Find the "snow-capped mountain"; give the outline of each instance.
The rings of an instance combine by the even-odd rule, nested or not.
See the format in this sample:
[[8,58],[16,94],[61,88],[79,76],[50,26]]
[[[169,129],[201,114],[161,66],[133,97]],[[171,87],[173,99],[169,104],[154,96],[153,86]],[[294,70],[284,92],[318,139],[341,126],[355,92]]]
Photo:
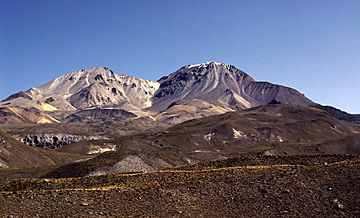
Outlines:
[[[33,93],[32,97],[38,101],[50,104],[58,108],[74,110],[100,106],[114,106],[116,107],[125,105],[131,108],[140,110],[147,107],[151,106],[151,98],[153,94],[158,88],[159,84],[152,81],[139,79],[131,76],[123,75],[117,75],[107,68],[102,68],[91,68],[78,71],[63,75],[48,83],[30,91],[30,93]],[[66,102],[66,107],[64,108],[63,102]]]
[[77,71],[63,75],[47,83],[36,88],[31,88],[24,92],[20,92],[10,96],[1,102],[0,107],[7,107],[16,114],[22,114],[24,108],[36,110],[39,120],[36,118],[32,119],[38,122],[53,122],[60,121],[56,118],[50,118],[44,115],[39,115],[45,112],[58,113],[66,113],[98,107],[117,108],[141,113],[144,108],[150,107],[152,103],[151,99],[155,92],[159,88],[159,83],[152,81],[140,79],[126,75],[120,75],[113,73],[110,69],[103,67],[96,67]]
[[297,91],[291,88],[286,87],[265,82],[257,82],[247,74],[233,66],[217,62],[207,62],[202,64],[184,66],[175,72],[169,75],[164,77],[159,80],[160,86],[155,94],[153,102],[153,108],[160,111],[165,109],[174,102],[180,101],[187,102],[193,99],[198,99],[220,106],[237,110],[267,104],[274,100],[280,103],[306,106],[314,104],[313,102]]
[[[94,114],[98,117],[102,109],[119,109],[133,113],[136,117],[149,116],[165,120],[176,117],[176,122],[198,117],[207,116],[212,114],[223,113],[227,111],[243,109],[266,104],[274,101],[289,104],[307,106],[314,104],[313,102],[297,91],[291,88],[264,82],[257,82],[247,74],[233,66],[217,62],[208,62],[200,64],[185,66],[167,76],[163,77],[157,81],[145,80],[126,75],[119,75],[105,67],[100,67],[85,69],[63,75],[41,86],[11,95],[0,103],[0,123],[23,122],[44,123],[68,121],[67,116],[87,109],[86,116]],[[88,111],[96,108],[96,113]],[[121,112],[117,116],[127,113]]]

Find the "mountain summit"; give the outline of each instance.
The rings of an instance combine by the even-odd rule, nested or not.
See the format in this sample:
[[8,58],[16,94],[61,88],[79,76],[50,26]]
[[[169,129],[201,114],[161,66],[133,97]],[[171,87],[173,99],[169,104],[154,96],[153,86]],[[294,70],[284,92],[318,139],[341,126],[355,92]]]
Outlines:
[[[0,107],[7,107],[9,113],[13,113],[20,116],[25,113],[24,109],[31,109],[37,113],[28,116],[30,122],[56,122],[57,118],[53,119],[48,116],[50,112],[54,115],[55,113],[59,114],[67,114],[90,108],[99,107],[121,108],[131,111],[140,111],[144,108],[150,107],[152,103],[151,98],[160,85],[157,82],[140,79],[126,75],[120,75],[116,74],[108,68],[104,67],[96,67],[92,68],[84,69],[65,74],[45,84],[35,88],[31,88],[25,92],[21,92],[11,95],[0,103]],[[47,111],[47,115],[39,115]],[[6,109],[2,108],[3,112]]]
[[312,105],[313,102],[297,91],[291,88],[286,87],[265,82],[257,82],[247,74],[233,66],[217,62],[207,62],[202,64],[190,65],[186,65],[173,73],[158,80],[160,86],[154,97],[154,108],[161,110],[169,106],[172,102],[181,101],[188,101],[192,99],[199,99],[217,105],[237,110],[267,104],[275,100],[282,103],[306,106]]
[[307,106],[315,104],[296,90],[287,87],[264,82],[257,82],[247,74],[233,66],[217,62],[207,62],[201,64],[187,65],[168,75],[156,81],[145,80],[126,75],[118,75],[108,68],[104,67],[97,67],[84,69],[63,75],[41,86],[14,94],[0,102],[0,123],[19,122],[45,123],[52,122],[64,122],[72,114],[87,110],[86,114],[93,114],[88,110],[97,109],[96,114],[99,115],[99,109],[121,109],[132,113],[137,117],[152,115],[156,117],[159,113],[163,113],[173,106],[178,105],[177,107],[190,108],[192,114],[189,118],[194,118],[200,109],[210,115],[217,111],[221,114],[225,111],[238,110],[276,102],[286,104]]

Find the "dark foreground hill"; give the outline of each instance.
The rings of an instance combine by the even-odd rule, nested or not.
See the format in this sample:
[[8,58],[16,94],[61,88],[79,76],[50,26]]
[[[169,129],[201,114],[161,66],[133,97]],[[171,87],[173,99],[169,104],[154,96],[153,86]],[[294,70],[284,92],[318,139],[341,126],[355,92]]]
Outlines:
[[68,216],[85,217],[360,217],[360,186],[359,179],[360,161],[359,157],[349,156],[324,156],[315,156],[264,157],[238,158],[188,167],[174,168],[159,172],[122,174],[96,177],[61,179],[26,179],[0,183],[0,216],[9,217],[64,217]]

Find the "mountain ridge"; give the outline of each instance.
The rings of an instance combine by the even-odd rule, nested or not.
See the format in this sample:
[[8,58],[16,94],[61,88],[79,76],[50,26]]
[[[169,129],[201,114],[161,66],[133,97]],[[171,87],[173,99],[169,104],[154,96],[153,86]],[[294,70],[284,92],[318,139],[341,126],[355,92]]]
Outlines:
[[[313,106],[317,104],[309,99],[305,95],[290,87],[255,80],[248,74],[232,65],[218,62],[207,62],[199,64],[186,65],[167,75],[162,77],[158,81],[146,80],[123,74],[117,74],[107,67],[93,67],[76,71],[62,75],[40,86],[16,93],[11,95],[0,102],[0,123],[42,123],[65,122],[79,119],[65,119],[83,110],[108,108],[119,109],[135,115],[126,117],[133,119],[143,117],[160,118],[167,123],[174,124],[190,119],[199,117],[196,111],[201,111],[201,117],[223,113],[227,111],[235,111],[276,102],[283,104],[306,106]],[[178,110],[171,109],[172,105],[177,105]],[[107,117],[99,115],[99,110],[96,117]]]

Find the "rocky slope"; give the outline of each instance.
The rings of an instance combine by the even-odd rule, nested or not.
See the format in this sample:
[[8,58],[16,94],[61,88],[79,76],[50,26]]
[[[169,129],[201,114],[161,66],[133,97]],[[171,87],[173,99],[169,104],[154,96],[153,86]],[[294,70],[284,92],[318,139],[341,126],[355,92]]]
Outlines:
[[[231,65],[215,62],[208,62],[202,64],[185,66],[156,82],[137,78],[125,75],[119,75],[107,68],[93,68],[85,69],[66,74],[38,87],[14,94],[0,102],[0,123],[48,123],[89,121],[99,119],[131,119],[135,117],[150,117],[154,120],[158,118],[166,123],[178,123],[190,119],[267,104],[274,101],[286,104],[308,106],[314,103],[294,89],[269,83],[257,82],[244,72]],[[108,112],[111,108],[118,111]],[[179,107],[183,108],[180,114]]]
[[65,121],[70,122],[82,122],[86,121],[91,122],[97,121],[116,120],[122,120],[136,117],[136,115],[135,114],[122,109],[95,108],[93,109],[87,109],[81,110],[72,114],[65,118]]
[[237,158],[211,163],[205,163],[199,166],[170,169],[160,172],[123,174],[94,177],[63,179],[23,179],[0,183],[0,216],[5,217],[64,217],[68,216],[91,217],[360,217],[360,187],[359,178],[360,163],[358,157],[340,156],[293,156],[288,158],[276,157],[257,157]]
[[195,99],[202,100],[220,106],[237,110],[267,104],[274,100],[286,104],[308,106],[313,104],[312,100],[307,99],[304,95],[293,89],[286,87],[269,83],[258,82],[242,71],[231,65],[215,62],[208,62],[203,64],[193,65],[188,65],[167,76],[159,79],[160,87],[155,94],[152,109],[161,111],[164,110],[174,103],[181,101],[186,102]]
[[49,150],[28,146],[21,143],[5,133],[0,130],[0,169],[23,169],[35,167],[56,166],[63,165],[72,162],[82,160],[90,158],[85,155]]
[[333,116],[340,120],[342,120],[355,123],[360,125],[360,114],[350,114],[344,111],[338,109],[331,106],[327,106],[317,105],[314,107],[316,107],[327,112],[328,113]]
[[[72,113],[96,107],[102,107],[122,109],[135,112],[141,112],[145,108],[150,107],[152,103],[151,99],[160,84],[156,82],[140,79],[125,75],[117,75],[107,68],[90,68],[66,74],[36,88],[32,88],[24,92],[20,92],[10,96],[2,101],[0,105],[2,111],[2,122],[19,121],[17,122],[29,121],[32,123],[45,123],[60,122]],[[33,114],[24,115],[23,110],[33,110]],[[26,118],[33,117],[33,119]]]

